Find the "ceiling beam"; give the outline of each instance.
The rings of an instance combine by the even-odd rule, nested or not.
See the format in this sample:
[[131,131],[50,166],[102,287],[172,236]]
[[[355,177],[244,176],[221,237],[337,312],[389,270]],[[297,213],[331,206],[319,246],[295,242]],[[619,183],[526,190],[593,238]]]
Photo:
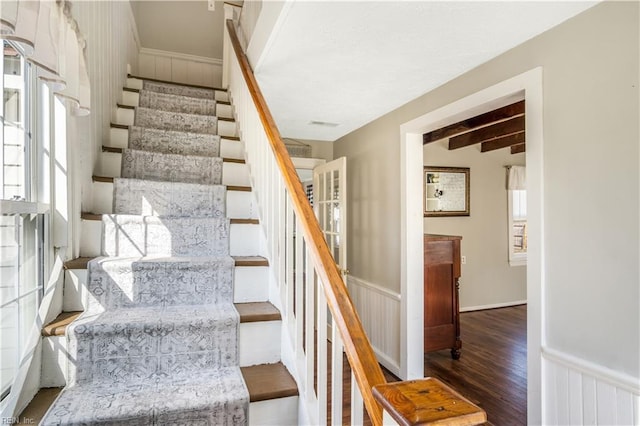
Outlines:
[[450,138],[449,141],[449,150],[457,149],[478,143],[483,142],[507,135],[520,132],[524,132],[525,128],[525,116],[519,116],[514,118],[504,121]]
[[475,128],[488,125],[517,115],[521,115],[525,113],[525,100],[520,101],[492,111],[473,117],[427,133],[423,134],[423,144],[425,144],[453,136],[457,134],[469,131]]
[[524,144],[515,145],[511,146],[511,154],[513,154],[522,153],[526,151],[526,144],[522,143]]
[[481,147],[481,152],[486,152],[504,148],[515,145],[525,144],[525,131],[499,137],[488,141],[482,142]]

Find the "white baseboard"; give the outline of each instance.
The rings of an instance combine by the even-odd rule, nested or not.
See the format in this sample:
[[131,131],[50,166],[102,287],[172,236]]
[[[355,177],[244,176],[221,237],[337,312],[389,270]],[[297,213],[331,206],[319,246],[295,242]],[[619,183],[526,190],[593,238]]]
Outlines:
[[483,310],[514,306],[526,304],[528,300],[517,300],[519,301],[514,301],[498,303],[494,304],[482,305],[463,307],[460,308],[460,312],[466,312]]

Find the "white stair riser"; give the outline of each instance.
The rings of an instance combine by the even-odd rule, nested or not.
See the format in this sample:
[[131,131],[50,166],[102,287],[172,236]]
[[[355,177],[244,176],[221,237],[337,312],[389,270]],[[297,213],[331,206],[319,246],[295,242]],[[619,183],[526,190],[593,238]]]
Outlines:
[[139,94],[140,93],[123,90],[122,93],[122,103],[123,105],[132,106],[138,106],[139,102]]
[[265,426],[298,425],[298,396],[290,396],[292,397],[279,398],[263,401],[251,402],[249,406],[249,420],[248,424],[251,426]]
[[[126,85],[127,88],[142,90],[143,86],[143,80],[134,78],[127,78]],[[229,102],[229,97],[227,91],[215,90],[215,100]],[[180,84],[178,81],[174,84]]]
[[[239,339],[240,367],[262,364],[274,363],[280,361],[280,343],[281,321],[267,321],[261,322],[241,323],[239,329]],[[49,336],[42,339],[42,360],[41,387],[61,387],[66,385],[68,374],[68,361],[67,340],[66,336]]]
[[86,269],[75,269],[73,270],[66,270],[64,278],[63,305],[63,311],[67,312],[76,311],[83,311],[87,309],[88,302],[87,279],[88,273]]
[[124,108],[117,108],[116,112],[116,116],[115,123],[119,124],[128,125],[133,125],[134,121],[135,114],[135,110]]
[[[249,168],[246,164],[238,163],[224,162],[223,165],[222,184],[225,185],[246,186],[250,186]],[[119,153],[103,152],[100,157],[99,169],[96,173],[101,176],[116,177],[121,177],[121,164],[122,154]]]
[[[220,156],[225,158],[244,159],[244,147],[242,143],[238,141],[225,139],[223,136],[221,139]],[[110,128],[110,139],[109,146],[116,148],[128,148],[128,129]]]
[[42,347],[41,356],[42,356],[40,380],[40,387],[44,388],[53,387],[64,387],[67,382],[67,377],[69,358],[67,351],[67,345],[66,336],[50,336],[42,339]]
[[230,230],[230,256],[264,256],[265,254],[262,248],[263,246],[260,225],[256,224],[232,224]]
[[[252,192],[246,191],[227,191],[226,200],[227,217],[237,219],[258,219],[258,210],[256,202]],[[93,212],[100,214],[108,214],[113,213],[113,183],[105,182],[93,182],[92,186],[93,200]]]
[[[261,242],[262,240],[259,225],[255,224],[231,224],[230,231],[230,256],[259,256],[264,255]],[[102,222],[98,220],[81,220],[81,227],[80,250],[80,256],[85,257],[96,257],[101,255],[102,251]]]
[[281,351],[281,333],[282,321],[266,321],[258,322],[242,323],[240,328],[239,343],[240,367],[262,364],[276,363],[280,361]]
[[[268,267],[244,266],[236,266],[234,270],[234,303],[263,302],[268,300]],[[86,285],[88,276],[86,269],[65,270],[63,305],[63,311],[67,312],[74,311],[83,311],[87,309],[88,294]]]
[[268,267],[264,266],[236,266],[234,272],[234,303],[264,302],[269,300],[269,288]]
[[[126,91],[122,91],[122,105],[127,106],[137,107],[139,104],[139,94],[137,93]],[[233,110],[231,105],[227,104],[222,104],[218,103],[216,106],[216,111],[215,115],[218,117],[227,118],[234,118]],[[118,110],[125,109],[126,111],[126,108],[118,108]]]

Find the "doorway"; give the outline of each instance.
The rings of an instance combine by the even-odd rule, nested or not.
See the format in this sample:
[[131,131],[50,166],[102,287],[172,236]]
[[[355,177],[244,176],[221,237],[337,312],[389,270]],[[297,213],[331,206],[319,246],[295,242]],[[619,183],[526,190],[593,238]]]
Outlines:
[[528,216],[527,319],[527,377],[528,423],[541,424],[541,347],[544,342],[543,304],[542,295],[544,286],[542,270],[544,248],[543,195],[542,68],[536,68],[439,108],[400,126],[401,146],[401,292],[402,296],[401,325],[401,375],[403,379],[424,377],[423,352],[423,259],[422,255],[424,227],[423,220],[422,175],[423,169],[422,134],[474,115],[478,115],[525,98],[527,122],[525,131],[527,143],[526,157],[528,190]]

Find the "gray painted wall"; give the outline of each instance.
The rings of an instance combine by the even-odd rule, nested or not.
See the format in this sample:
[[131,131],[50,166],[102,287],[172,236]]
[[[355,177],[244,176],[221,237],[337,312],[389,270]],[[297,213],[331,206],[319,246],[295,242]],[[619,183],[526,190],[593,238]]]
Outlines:
[[544,126],[544,197],[545,277],[543,317],[547,346],[635,377],[640,377],[640,354],[639,193],[639,63],[639,3],[607,1],[542,34],[340,139],[334,145],[334,157],[347,156],[349,174],[349,266],[353,275],[399,293],[400,283],[400,193],[399,182],[400,124],[485,88],[539,66],[543,66]]
[[207,8],[207,1],[201,0],[197,1],[131,1],[142,47],[205,57],[222,59],[224,7],[222,1],[215,1],[215,12],[210,12]]

